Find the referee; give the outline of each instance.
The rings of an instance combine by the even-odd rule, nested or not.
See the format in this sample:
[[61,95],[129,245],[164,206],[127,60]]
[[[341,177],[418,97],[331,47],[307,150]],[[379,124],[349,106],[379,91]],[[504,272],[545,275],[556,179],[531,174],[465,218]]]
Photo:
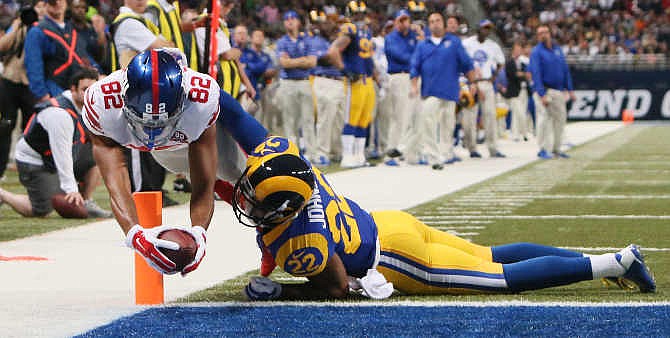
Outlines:
[[575,99],[572,81],[568,66],[560,46],[552,40],[548,25],[542,25],[537,28],[537,37],[538,43],[534,48],[530,57],[530,67],[532,76],[534,92],[533,96],[538,120],[537,135],[539,147],[538,157],[544,159],[550,159],[554,157],[569,158],[567,154],[560,151],[567,115],[566,106],[566,90],[571,100]]

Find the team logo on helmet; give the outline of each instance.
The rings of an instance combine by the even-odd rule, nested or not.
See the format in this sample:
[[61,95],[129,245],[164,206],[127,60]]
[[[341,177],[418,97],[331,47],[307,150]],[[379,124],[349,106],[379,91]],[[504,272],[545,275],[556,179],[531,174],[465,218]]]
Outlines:
[[235,185],[233,193],[233,209],[236,216],[241,223],[248,226],[272,227],[293,219],[305,206],[311,197],[315,186],[315,180],[311,167],[300,155],[297,146],[287,139],[279,137],[270,137],[255,149],[247,161],[247,167],[242,175]]

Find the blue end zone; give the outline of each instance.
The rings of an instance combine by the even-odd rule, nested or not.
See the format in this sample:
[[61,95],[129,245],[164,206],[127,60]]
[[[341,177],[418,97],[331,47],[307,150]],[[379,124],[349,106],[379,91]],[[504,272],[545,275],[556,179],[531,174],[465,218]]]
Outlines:
[[443,336],[447,335],[466,336],[560,336],[564,337],[585,336],[603,337],[620,336],[667,336],[670,332],[670,306],[614,307],[589,307],[501,306],[489,307],[453,306],[435,307],[413,306],[297,306],[285,305],[266,307],[228,306],[218,307],[173,307],[150,309],[85,333],[80,337],[184,337],[261,336],[297,337],[347,336],[351,337],[370,336]]

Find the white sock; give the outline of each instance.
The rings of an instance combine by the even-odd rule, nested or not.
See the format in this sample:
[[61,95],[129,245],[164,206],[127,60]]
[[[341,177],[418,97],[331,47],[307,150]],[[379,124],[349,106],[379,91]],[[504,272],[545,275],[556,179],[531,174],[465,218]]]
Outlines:
[[[608,254],[597,255],[593,255],[589,257],[591,263],[593,279],[599,279],[605,277],[621,277],[626,271],[628,269],[618,262],[614,253],[606,253]],[[630,263],[627,265],[630,266]]]

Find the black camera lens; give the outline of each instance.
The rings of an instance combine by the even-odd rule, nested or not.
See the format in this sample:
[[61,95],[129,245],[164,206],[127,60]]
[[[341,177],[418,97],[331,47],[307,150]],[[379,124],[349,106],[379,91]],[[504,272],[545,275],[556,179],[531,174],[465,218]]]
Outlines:
[[27,26],[31,26],[34,23],[38,21],[38,16],[36,11],[30,6],[24,6],[20,11],[20,18],[22,23]]

